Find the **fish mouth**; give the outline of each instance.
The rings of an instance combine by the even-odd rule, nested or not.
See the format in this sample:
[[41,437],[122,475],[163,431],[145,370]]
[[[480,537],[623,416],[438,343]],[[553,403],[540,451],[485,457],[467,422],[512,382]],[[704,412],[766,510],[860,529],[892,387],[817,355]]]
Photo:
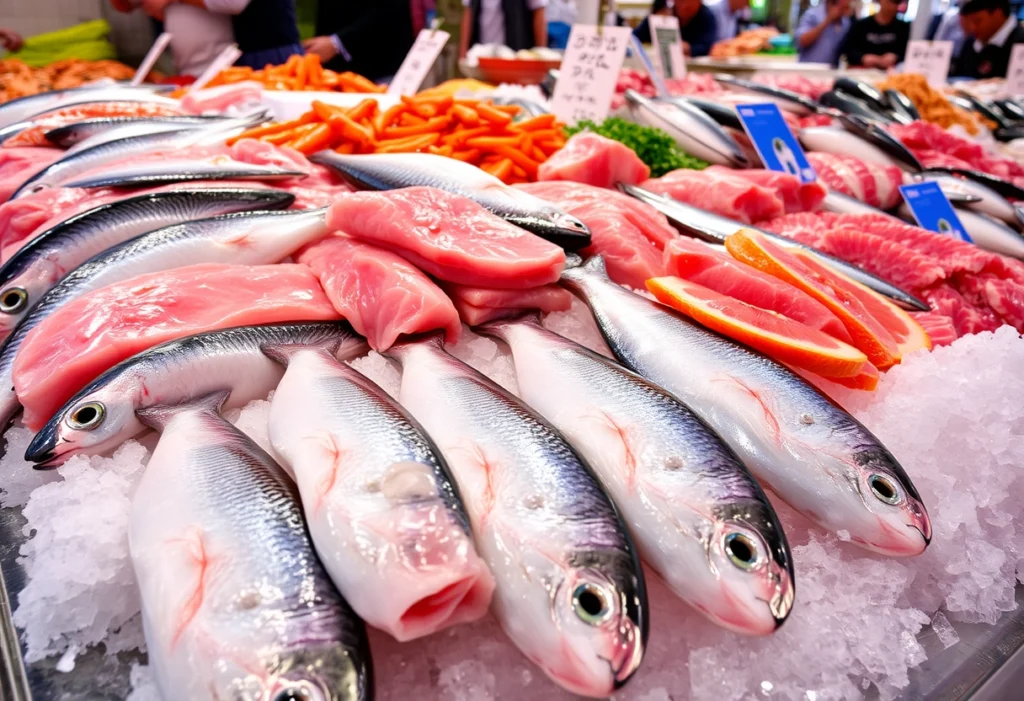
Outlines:
[[58,434],[56,425],[49,425],[42,428],[33,438],[26,450],[24,460],[34,463],[33,469],[40,470],[49,470],[64,462],[63,455],[57,452]]
[[608,661],[612,672],[614,689],[618,690],[626,684],[639,667],[644,657],[645,648],[640,629],[630,621],[626,631],[626,637],[620,650],[613,660]]

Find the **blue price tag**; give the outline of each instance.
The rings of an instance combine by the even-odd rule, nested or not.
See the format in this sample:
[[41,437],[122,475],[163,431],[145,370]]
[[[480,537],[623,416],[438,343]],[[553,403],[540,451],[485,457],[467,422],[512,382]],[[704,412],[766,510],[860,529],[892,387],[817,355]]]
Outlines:
[[771,103],[739,105],[737,111],[745,129],[766,168],[772,170],[792,174],[805,183],[814,181],[818,178],[813,168],[809,163],[800,145],[784,120],[777,105]]
[[900,190],[920,227],[941,234],[954,237],[967,242],[973,242],[960,221],[947,197],[936,182],[925,182],[901,186]]

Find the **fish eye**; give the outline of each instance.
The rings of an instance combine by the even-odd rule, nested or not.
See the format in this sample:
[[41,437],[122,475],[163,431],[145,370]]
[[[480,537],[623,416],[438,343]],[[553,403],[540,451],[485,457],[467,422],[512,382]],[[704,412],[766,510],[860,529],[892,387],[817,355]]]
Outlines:
[[0,312],[11,314],[17,313],[23,310],[28,300],[28,295],[25,289],[18,287],[13,287],[5,289],[0,296]]
[[593,583],[584,583],[577,586],[573,592],[572,603],[576,615],[584,622],[590,625],[598,625],[608,619],[612,612],[609,594],[600,586]]
[[744,570],[750,570],[757,566],[760,558],[757,544],[748,535],[736,531],[725,536],[724,543],[724,549],[730,560],[737,567]]
[[877,474],[873,474],[869,477],[868,482],[872,492],[879,500],[892,505],[898,504],[901,500],[901,495],[898,487],[890,478],[884,475]]
[[88,402],[77,407],[70,413],[66,421],[67,425],[74,430],[90,430],[97,427],[103,421],[105,414],[105,408],[103,404],[99,402]]
[[289,686],[281,690],[275,694],[272,701],[312,701],[316,698],[311,687],[306,683],[300,682]]

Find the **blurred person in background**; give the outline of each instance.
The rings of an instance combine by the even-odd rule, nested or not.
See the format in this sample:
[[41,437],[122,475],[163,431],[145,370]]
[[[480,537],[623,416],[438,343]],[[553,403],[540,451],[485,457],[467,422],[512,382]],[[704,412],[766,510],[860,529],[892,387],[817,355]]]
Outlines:
[[852,8],[850,0],[827,0],[807,9],[800,18],[794,34],[798,49],[799,61],[829,64],[834,67],[838,65],[841,49],[847,33],[852,25]]
[[1017,18],[1011,14],[1009,0],[967,0],[960,9],[964,30],[968,36],[953,70],[952,75],[981,79],[1006,76],[1011,52],[1015,44],[1024,42],[1024,29]]
[[854,22],[846,36],[842,51],[851,67],[858,67],[888,69],[903,61],[910,36],[910,23],[898,18],[901,0],[880,0],[880,9],[874,14]]
[[717,34],[716,41],[734,38],[739,32],[739,21],[750,21],[750,0],[718,0],[709,4],[708,8],[715,15]]
[[115,10],[128,13],[139,7],[154,20],[163,24],[163,30],[171,34],[170,49],[175,71],[178,75],[197,77],[206,69],[217,55],[235,41],[231,20],[227,15],[212,11],[200,2],[162,2],[158,0],[112,0],[111,4]]
[[963,19],[960,15],[959,7],[954,3],[943,13],[933,19],[934,29],[928,33],[928,39],[936,41],[952,41],[954,45],[952,55],[954,63],[961,53],[965,38],[965,33],[963,27]]
[[494,44],[506,46],[516,51],[541,46],[547,46],[547,23],[545,11],[547,0],[462,0],[464,8],[460,35],[459,58],[464,57],[470,47],[479,44]]
[[[664,0],[654,0],[650,15],[675,15],[679,21],[683,49],[685,55],[695,57],[706,56],[717,39],[718,30],[715,16],[710,9],[702,4],[701,0]],[[634,35],[644,44],[652,43],[649,21],[646,17],[634,31]]]
[[23,40],[19,34],[13,30],[6,28],[0,27],[0,45],[9,52],[13,52],[19,50],[23,44]]
[[[317,7],[316,36],[302,43],[306,51],[319,55],[324,65],[334,70],[355,72],[375,81],[385,81],[394,76],[412,45],[415,35],[413,27],[412,8],[409,0],[361,0],[357,2],[339,2],[328,0],[320,0]],[[421,22],[426,23],[426,8]]]

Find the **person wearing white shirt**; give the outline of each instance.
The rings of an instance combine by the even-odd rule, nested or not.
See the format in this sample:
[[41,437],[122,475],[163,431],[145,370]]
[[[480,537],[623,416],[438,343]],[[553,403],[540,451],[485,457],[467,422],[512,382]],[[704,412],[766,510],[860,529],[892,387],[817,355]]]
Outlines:
[[708,4],[708,8],[712,11],[716,18],[717,37],[716,42],[735,37],[738,33],[739,21],[749,19],[750,13],[749,0],[719,0],[716,2]]
[[1015,44],[1024,42],[1024,28],[1010,12],[1009,0],[969,0],[961,7],[960,14],[963,19],[965,32],[975,38],[965,44],[953,70],[953,75],[981,79],[1006,76],[1011,53]]
[[547,45],[547,22],[545,14],[546,0],[463,0],[464,12],[461,26],[459,56],[464,57],[471,46],[478,44],[493,44],[504,45],[514,50],[519,50]]

